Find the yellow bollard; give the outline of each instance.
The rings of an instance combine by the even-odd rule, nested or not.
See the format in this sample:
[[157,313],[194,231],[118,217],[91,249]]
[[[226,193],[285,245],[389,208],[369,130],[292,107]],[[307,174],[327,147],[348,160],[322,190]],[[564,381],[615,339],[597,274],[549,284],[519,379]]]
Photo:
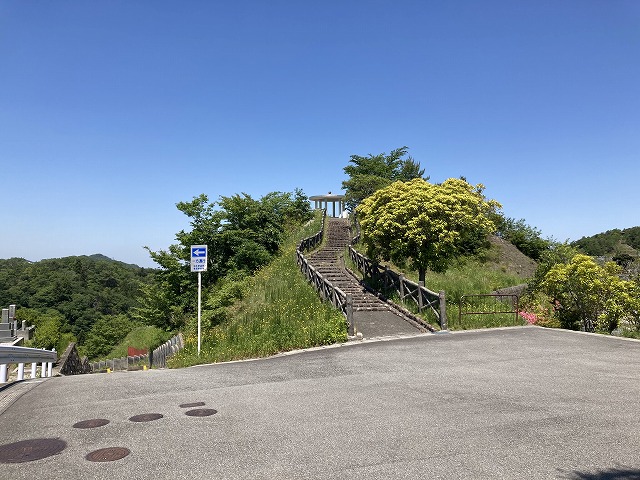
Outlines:
[[148,367],[145,365],[143,365],[143,369],[144,371],[148,370]]
[[106,371],[106,373],[111,373],[111,369],[109,368],[107,368]]

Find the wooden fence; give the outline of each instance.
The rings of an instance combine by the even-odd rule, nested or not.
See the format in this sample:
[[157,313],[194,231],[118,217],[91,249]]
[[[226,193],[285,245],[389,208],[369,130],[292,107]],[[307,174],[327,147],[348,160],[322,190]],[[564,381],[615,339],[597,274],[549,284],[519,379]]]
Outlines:
[[321,298],[329,302],[342,312],[346,319],[348,327],[348,335],[354,336],[353,307],[352,297],[344,292],[339,287],[335,286],[311,265],[310,265],[303,252],[311,250],[322,243],[326,216],[326,209],[323,213],[322,226],[319,232],[312,236],[306,238],[301,241],[296,250],[296,257],[298,266],[303,274],[311,284],[318,292]]
[[[426,309],[430,309],[435,315],[438,320],[441,330],[448,330],[446,311],[445,291],[441,291],[437,293],[431,291],[425,287],[407,279],[404,275],[400,274],[369,259],[355,250],[351,244],[349,250],[350,258],[364,277],[380,283],[380,288],[385,292],[393,291],[397,293],[401,301],[406,301],[414,303],[417,307],[420,313]],[[353,243],[358,240],[356,236]]]

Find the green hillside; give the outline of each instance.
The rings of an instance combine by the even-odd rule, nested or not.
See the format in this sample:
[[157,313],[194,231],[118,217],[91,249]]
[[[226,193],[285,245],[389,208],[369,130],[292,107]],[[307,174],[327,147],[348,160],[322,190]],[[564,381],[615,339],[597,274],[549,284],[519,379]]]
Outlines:
[[572,246],[578,248],[585,253],[592,256],[602,256],[613,257],[617,255],[629,255],[636,258],[640,255],[640,226],[619,230],[621,229],[614,229],[588,237],[584,237],[572,243]]
[[54,347],[58,349],[66,347],[65,341],[79,341],[82,345],[96,322],[109,322],[114,318],[127,313],[137,302],[141,285],[149,282],[153,271],[110,259],[101,255],[77,256],[49,259],[33,262],[20,258],[0,259],[0,305],[5,306],[12,304],[17,305],[16,317],[36,326],[36,337],[34,346],[46,348]]

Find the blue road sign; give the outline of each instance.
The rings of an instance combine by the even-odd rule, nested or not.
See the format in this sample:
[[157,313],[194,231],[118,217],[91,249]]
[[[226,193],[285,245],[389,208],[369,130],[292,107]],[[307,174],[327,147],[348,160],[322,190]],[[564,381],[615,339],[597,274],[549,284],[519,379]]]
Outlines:
[[201,272],[207,270],[207,245],[191,245],[191,272]]

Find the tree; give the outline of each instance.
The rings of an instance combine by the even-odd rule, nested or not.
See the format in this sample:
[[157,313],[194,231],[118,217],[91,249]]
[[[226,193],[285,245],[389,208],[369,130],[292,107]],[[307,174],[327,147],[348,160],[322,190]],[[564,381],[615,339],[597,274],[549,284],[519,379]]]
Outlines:
[[32,347],[39,348],[51,349],[57,346],[60,339],[61,329],[64,319],[59,313],[49,309],[48,313],[43,315],[38,318],[38,322],[36,326],[34,336],[32,342]]
[[539,260],[545,251],[549,250],[552,242],[542,238],[540,230],[527,224],[524,219],[516,220],[512,218],[507,218],[501,215],[496,215],[492,219],[496,225],[498,235],[508,241],[526,255],[535,260]]
[[350,178],[342,183],[342,187],[345,191],[345,202],[348,209],[352,211],[360,204],[362,200],[376,191],[389,185],[395,181],[407,181],[417,178],[421,178],[424,174],[424,169],[420,169],[420,164],[410,157],[403,159],[409,148],[405,146],[392,151],[389,155],[382,153],[375,155],[370,154],[365,157],[357,155],[350,155],[350,165],[344,166],[344,171]]
[[179,202],[176,207],[189,217],[191,229],[179,231],[176,235],[177,244],[170,245],[168,249],[155,252],[148,249],[152,259],[162,267],[156,274],[156,285],[150,288],[144,288],[140,304],[132,313],[135,318],[168,330],[173,330],[181,326],[190,313],[195,312],[195,296],[197,277],[189,272],[190,245],[208,245],[208,268],[202,275],[202,283],[205,289],[227,276],[235,273],[250,274],[269,262],[277,252],[289,226],[306,221],[312,217],[309,201],[301,190],[296,189],[294,193],[271,192],[258,200],[245,193],[228,196],[221,196],[218,202],[211,202],[205,193],[195,197],[191,202]]
[[585,331],[592,332],[596,330],[610,332],[615,329],[620,318],[629,313],[626,303],[625,294],[631,291],[631,284],[619,278],[620,267],[613,262],[607,262],[602,266],[598,265],[592,257],[582,254],[576,254],[569,262],[555,265],[547,272],[541,285],[542,291],[551,297],[555,309],[555,313],[564,328],[580,328]]
[[495,226],[488,216],[501,206],[493,200],[487,201],[482,194],[484,187],[480,185],[473,186],[461,179],[449,179],[441,184],[431,184],[420,177],[407,182],[398,181],[366,198],[356,209],[362,232],[362,240],[370,257],[374,259],[390,260],[401,266],[408,262],[411,268],[418,271],[420,281],[424,282],[427,268],[439,272],[445,271],[452,260],[458,255],[472,251],[484,243],[486,236],[494,230]]
[[88,332],[84,347],[86,354],[89,358],[93,358],[107,355],[116,345],[126,337],[128,333],[138,325],[128,319],[126,315],[120,315],[114,316],[103,316],[94,323],[90,331]]

